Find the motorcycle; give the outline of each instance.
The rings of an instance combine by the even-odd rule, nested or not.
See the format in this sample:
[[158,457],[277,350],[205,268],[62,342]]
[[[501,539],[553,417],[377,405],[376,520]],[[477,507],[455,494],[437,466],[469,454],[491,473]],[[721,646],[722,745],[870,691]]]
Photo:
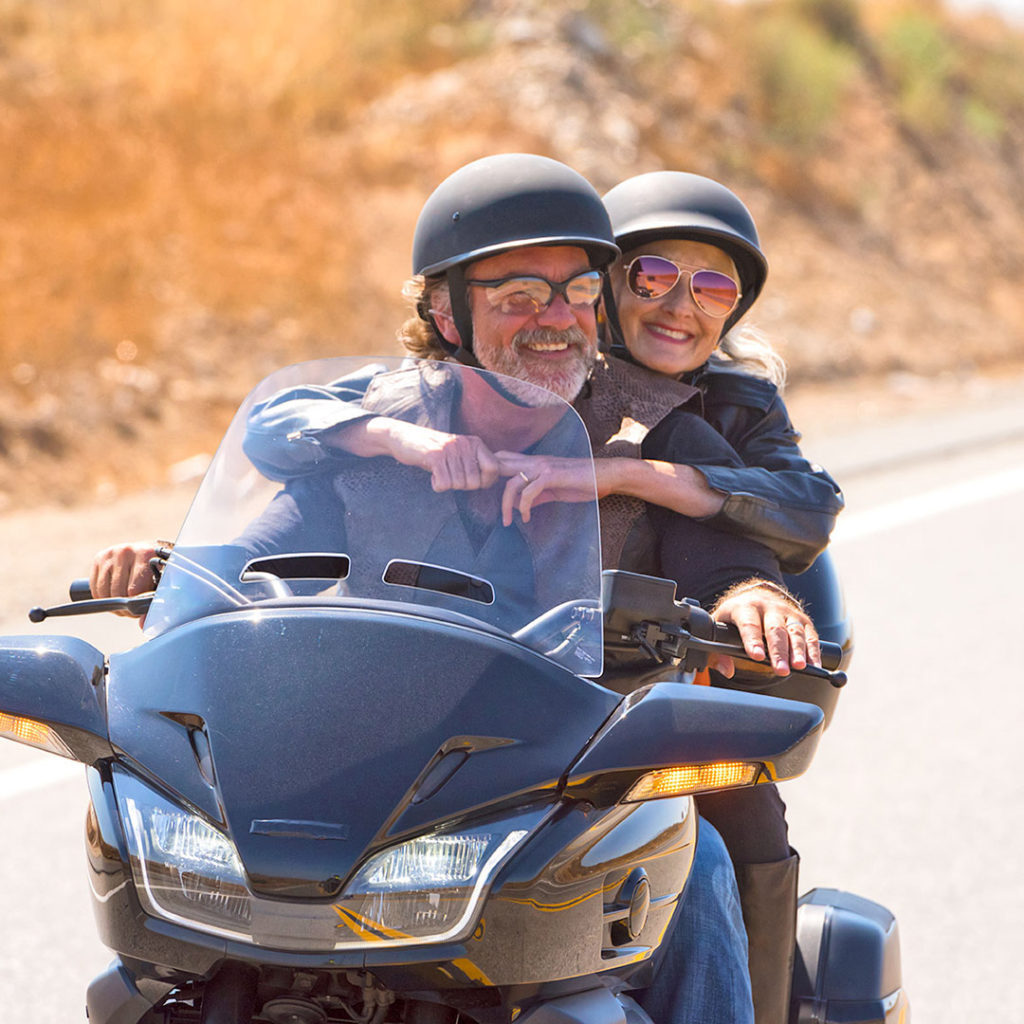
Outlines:
[[[841,648],[827,647],[825,664],[778,681],[794,699],[779,699],[743,655],[735,633],[677,595],[672,582],[602,569],[595,491],[536,506],[526,523],[503,510],[504,480],[475,492],[434,492],[422,472],[381,457],[327,456],[310,475],[283,487],[258,473],[242,448],[248,414],[255,403],[286,389],[359,371],[359,360],[324,360],[274,373],[250,395],[226,432],[173,546],[159,554],[155,592],[132,599],[94,600],[80,583],[67,604],[32,611],[31,619],[112,611],[145,615],[144,642],[109,657],[76,637],[13,636],[0,640],[0,734],[88,765],[87,860],[98,933],[116,959],[87,989],[91,1024],[397,1023],[651,1022],[628,993],[650,983],[664,938],[686,896],[698,826],[694,794],[794,778],[807,768],[843,681]],[[589,461],[590,443],[575,412],[546,391],[454,364],[381,362],[361,404],[369,413],[447,430],[471,402],[491,448]],[[848,894],[818,889],[801,900],[792,1020],[907,1022],[895,921],[884,908]],[[735,689],[687,685],[713,654],[730,655],[749,670]]]

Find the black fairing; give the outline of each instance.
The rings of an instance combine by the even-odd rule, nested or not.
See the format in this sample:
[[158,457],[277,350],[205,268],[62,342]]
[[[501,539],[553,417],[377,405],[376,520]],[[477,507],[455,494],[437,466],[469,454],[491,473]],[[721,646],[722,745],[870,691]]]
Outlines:
[[[256,892],[291,898],[334,896],[369,846],[384,845],[399,836],[512,797],[551,795],[570,762],[613,710],[619,698],[513,642],[489,633],[410,614],[406,605],[395,613],[349,609],[271,609],[213,616],[166,634],[132,651],[112,657],[108,699],[111,743],[154,777],[216,821],[223,817]],[[204,777],[203,754],[207,742],[212,761],[213,784]],[[455,750],[453,773],[436,763]]]
[[758,762],[771,766],[770,777],[782,779],[802,774],[814,755],[824,716],[817,706],[753,694],[725,692],[716,689],[662,682],[638,691],[624,701],[607,727],[574,766],[568,779],[568,792],[602,806],[620,800],[629,783],[644,770],[674,763],[685,764],[731,760]]

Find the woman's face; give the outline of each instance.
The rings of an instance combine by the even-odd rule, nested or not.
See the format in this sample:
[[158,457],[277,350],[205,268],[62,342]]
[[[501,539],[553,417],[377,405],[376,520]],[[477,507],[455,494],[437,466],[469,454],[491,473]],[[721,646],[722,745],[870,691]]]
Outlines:
[[683,271],[676,285],[665,295],[655,299],[643,299],[633,294],[626,285],[624,268],[639,255],[656,255],[665,257],[677,263],[721,272],[738,281],[738,275],[732,260],[723,250],[704,242],[665,239],[650,242],[625,254],[612,272],[612,283],[622,331],[626,345],[634,359],[653,370],[667,375],[676,376],[697,368],[705,362],[717,346],[725,318],[709,316],[695,305],[689,288],[690,270]]

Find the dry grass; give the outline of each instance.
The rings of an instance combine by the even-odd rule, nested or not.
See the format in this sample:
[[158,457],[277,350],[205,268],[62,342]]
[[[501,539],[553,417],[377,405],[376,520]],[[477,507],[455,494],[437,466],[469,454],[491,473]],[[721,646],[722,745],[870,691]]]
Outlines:
[[[366,266],[355,257],[373,228],[375,199],[356,188],[362,172],[357,148],[344,141],[345,124],[401,69],[431,67],[444,52],[428,43],[429,18],[457,12],[462,3],[433,4],[428,17],[419,5],[386,0],[337,3],[313,0],[301,7],[275,0],[240,5],[222,0],[3,0],[0,9],[0,311],[0,456],[33,496],[72,500],[82,480],[63,482],[46,460],[77,452],[85,464],[102,466],[113,442],[128,465],[101,468],[94,482],[102,491],[147,474],[143,454],[122,443],[159,428],[165,457],[172,460],[214,443],[231,409],[266,368],[329,348],[343,348],[353,279],[365,281]],[[354,348],[391,350],[401,245],[365,289],[371,311]]]
[[[11,366],[27,360],[41,370],[111,354],[127,338],[145,359],[159,348],[161,325],[169,309],[198,308],[231,319],[260,310],[275,319],[316,312],[310,330],[337,329],[327,310],[338,301],[349,272],[346,227],[359,205],[345,147],[325,160],[324,144],[397,69],[409,66],[408,40],[425,29],[416,5],[385,0],[342,3],[312,0],[301,7],[274,0],[242,5],[219,0],[137,0],[36,3],[6,0],[0,21],[15,42],[5,62],[0,123],[0,213],[3,225],[0,356]],[[389,46],[378,47],[380,33],[381,18],[387,19]]]
[[[963,150],[979,165],[980,199],[995,246],[962,234],[963,221],[935,226],[932,171],[919,165],[934,141],[917,136],[918,154],[901,152],[900,125],[870,72],[881,68],[894,95],[915,79],[918,49],[879,50],[898,14],[922,34],[935,5],[922,0],[857,5],[851,0],[776,0],[768,30],[755,1],[742,10],[704,0],[647,0],[632,7],[607,0],[432,0],[250,0],[0,0],[0,504],[73,500],[161,479],[163,465],[212,448],[237,401],[261,375],[279,364],[328,353],[391,351],[412,225],[423,196],[453,166],[489,151],[530,148],[576,162],[602,186],[638,169],[667,164],[725,176],[752,201],[774,246],[767,313],[797,324],[788,353],[797,373],[901,365],[903,344],[922,318],[899,308],[898,288],[875,318],[890,328],[891,340],[854,336],[841,321],[828,351],[818,341],[841,311],[862,305],[825,287],[800,290],[819,264],[845,252],[882,259],[861,277],[885,303],[893,262],[937,279],[955,265],[998,262],[988,286],[999,323],[1012,324],[1019,304],[1009,283],[1021,269],[1018,191],[1024,97],[1019,38],[980,29],[963,41],[938,85],[964,136]],[[931,306],[932,350],[1020,351],[1022,338],[972,322],[968,313]],[[632,143],[604,144],[597,116],[628,100],[636,134]],[[566,28],[570,14],[603,30],[609,49],[588,51]],[[772,27],[798,24],[799,66]],[[524,13],[548,26],[538,37],[517,39]],[[956,182],[938,193],[963,205]],[[416,102],[435,98],[427,117]]]

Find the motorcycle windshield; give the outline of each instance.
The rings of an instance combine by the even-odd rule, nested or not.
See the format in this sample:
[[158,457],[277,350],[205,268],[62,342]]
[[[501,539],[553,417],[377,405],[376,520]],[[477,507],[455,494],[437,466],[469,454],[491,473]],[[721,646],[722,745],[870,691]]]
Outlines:
[[[148,637],[208,614],[282,604],[337,606],[383,602],[506,633],[581,675],[598,676],[602,666],[599,527],[592,457],[586,430],[573,408],[549,391],[511,378],[449,362],[343,358],[290,366],[266,378],[242,404],[212,461],[180,531],[145,622]],[[524,513],[523,491],[534,500]]]

